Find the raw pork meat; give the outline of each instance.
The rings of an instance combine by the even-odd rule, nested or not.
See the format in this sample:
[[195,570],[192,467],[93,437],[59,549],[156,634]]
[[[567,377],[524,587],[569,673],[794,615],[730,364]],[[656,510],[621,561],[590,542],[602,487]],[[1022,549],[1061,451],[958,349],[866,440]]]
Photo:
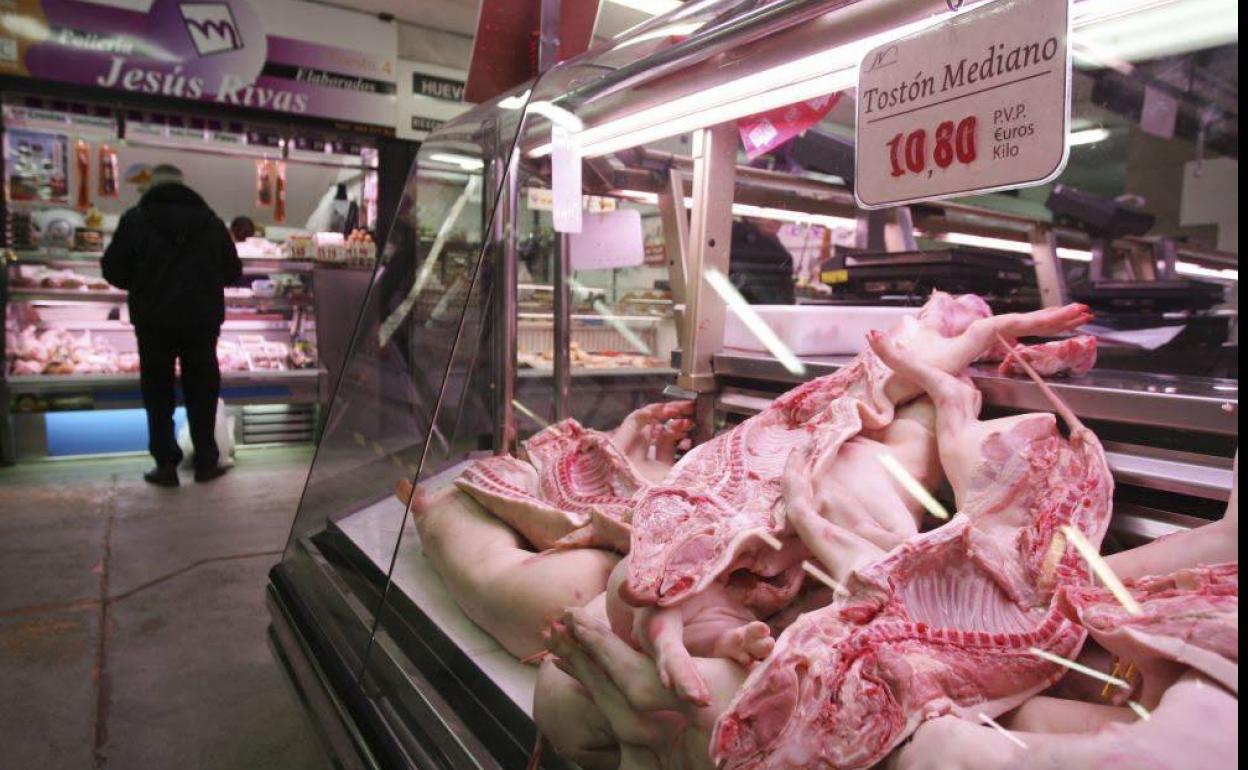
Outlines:
[[542,635],[547,622],[563,613],[569,606],[581,606],[601,593],[618,556],[595,548],[534,553],[517,533],[481,508],[474,500],[450,485],[428,492],[403,479],[396,493],[409,507],[419,537],[421,550],[433,565],[452,597],[467,617],[495,638],[500,644],[519,659],[532,655],[546,647]]
[[1227,770],[1238,767],[1238,698],[1191,671],[1167,691],[1149,720],[1133,719],[1127,723],[1089,722],[1077,730],[1050,734],[1038,732],[1017,732],[1012,735],[1026,745],[1025,749],[991,728],[953,717],[937,718],[921,726],[908,746],[893,755],[887,767],[893,770],[1058,770],[1128,768],[1154,770]]
[[[892,417],[892,406],[883,396],[884,379],[891,373],[874,356],[864,356],[837,372],[789,392],[761,413],[694,449],[674,468],[671,476],[638,499],[633,516],[632,569],[622,594],[627,601],[641,607],[648,604],[671,605],[705,589],[712,580],[740,565],[737,560],[754,556],[750,550],[759,532],[781,533],[784,523],[780,479],[789,451],[822,437],[831,452],[862,429],[864,417],[874,427],[883,427]],[[776,573],[792,565],[775,564]],[[811,404],[817,400],[827,407],[821,410]]]
[[1018,359],[1025,359],[1039,375],[1046,377],[1063,375],[1080,376],[1092,369],[1096,362],[1097,346],[1096,337],[1089,335],[1081,335],[1070,338],[1033,345],[1016,344],[1000,364],[998,369],[1001,374],[1023,375],[1027,374]]
[[1234,692],[1238,693],[1238,562],[1214,566],[1186,569],[1167,575],[1128,581],[1126,585],[1143,610],[1141,615],[1129,614],[1108,589],[1091,586],[1070,586],[1060,593],[1060,606],[1067,616],[1083,625],[1100,645],[1141,671],[1143,690],[1138,699],[1149,705],[1155,704],[1176,676],[1170,673],[1173,664],[1195,669]]
[[1070,416],[1070,442],[1061,437],[1052,414],[1026,414],[985,422],[976,420],[981,398],[975,388],[917,360],[912,349],[903,352],[882,335],[872,334],[872,347],[890,367],[924,388],[936,403],[939,452],[961,510],[949,524],[913,539],[852,577],[849,598],[804,616],[782,634],[771,657],[756,667],[716,725],[711,744],[711,757],[731,768],[867,768],[884,757],[925,719],[944,714],[1002,714],[1058,679],[1064,670],[1030,654],[1035,646],[1066,657],[1077,656],[1085,631],[1061,612],[1053,600],[1056,589],[1088,582],[1086,566],[1059,530],[1066,524],[1076,528],[1098,545],[1109,522],[1112,480],[1098,439]]
[[774,646],[769,625],[761,621],[789,603],[802,587],[804,575],[800,567],[791,568],[775,582],[751,581],[746,586],[733,581],[713,584],[706,590],[675,607],[632,607],[619,600],[619,587],[628,574],[627,555],[615,569],[607,585],[606,611],[612,630],[623,640],[654,658],[661,683],[683,699],[695,704],[706,705],[710,693],[698,673],[695,658],[721,657],[731,659],[744,666],[765,658]]
[[[784,473],[784,481],[805,478],[807,495],[799,503],[786,491],[786,517],[796,536],[783,538],[779,552],[764,548],[752,561],[676,605],[630,608],[618,593],[618,573],[608,587],[607,606],[613,628],[623,638],[654,656],[663,682],[691,702],[704,703],[706,688],[699,680],[691,658],[702,656],[727,656],[744,665],[770,651],[771,638],[760,633],[770,625],[776,628],[772,615],[789,606],[801,588],[805,574],[797,562],[810,551],[836,580],[845,580],[855,567],[882,557],[886,551],[919,533],[922,507],[910,494],[903,491],[878,460],[882,454],[890,454],[931,492],[944,480],[936,450],[933,405],[924,397],[898,409],[895,418],[884,430],[865,432],[848,439],[835,455],[825,454],[823,463],[811,463],[806,451],[793,452],[804,459],[803,473]],[[827,596],[805,606],[805,611],[827,604]],[[617,567],[616,573],[626,571],[630,557]],[[710,644],[721,636],[731,644]]]
[[[921,391],[909,381],[897,380],[873,352],[865,352],[836,373],[805,383],[782,396],[764,411],[691,451],[676,464],[668,478],[639,496],[633,515],[631,574],[621,593],[631,604],[670,606],[706,588],[712,581],[734,569],[748,566],[766,577],[792,565],[769,557],[766,568],[755,566],[760,554],[770,550],[758,540],[758,534],[784,535],[787,525],[783,509],[781,475],[790,451],[813,444],[818,458],[833,458],[843,444],[864,428],[882,428],[893,419],[894,405],[913,399]],[[1061,333],[1090,319],[1086,306],[1074,305],[1028,313],[992,317],[984,301],[970,294],[957,298],[935,291],[916,319],[907,317],[893,334],[924,360],[957,373],[997,343],[997,337]],[[796,561],[804,555],[794,551]]]
[[607,434],[584,428],[572,418],[543,429],[525,444],[531,464],[510,456],[489,457],[475,462],[456,480],[456,484],[497,516],[523,534],[536,549],[544,550],[555,546],[559,540],[590,524],[593,514],[614,522],[628,522],[632,497],[649,485],[626,456],[613,444]]
[[[584,607],[568,611],[552,628],[549,648],[556,657],[553,664],[567,676],[556,676],[545,663],[539,675],[534,712],[540,730],[559,733],[566,752],[589,760],[616,759],[617,765],[594,761],[593,766],[628,768],[678,768],[682,770],[715,769],[705,749],[715,717],[726,705],[745,675],[739,664],[724,658],[695,658],[694,664],[708,687],[708,705],[700,706],[680,700],[663,684],[653,661],[614,634],[600,614],[597,601]],[[550,723],[550,717],[567,710],[568,703],[576,703],[584,709],[576,718],[596,727],[605,721],[607,733],[619,744],[617,752],[604,751],[602,732],[572,736],[568,727]],[[567,747],[568,737],[581,746]]]
[[1105,560],[1120,578],[1137,578],[1170,573],[1185,568],[1238,560],[1238,452],[1233,459],[1233,484],[1227,508],[1222,519],[1185,531],[1167,535],[1142,546],[1111,555]]
[[607,433],[585,428],[572,418],[550,426],[531,437],[524,445],[529,462],[506,455],[479,460],[463,472],[455,484],[522,534],[537,548],[603,547],[627,553],[633,499],[650,485],[649,478],[662,477],[675,461],[675,454],[692,426],[692,401],[654,403],[633,411],[613,432]]

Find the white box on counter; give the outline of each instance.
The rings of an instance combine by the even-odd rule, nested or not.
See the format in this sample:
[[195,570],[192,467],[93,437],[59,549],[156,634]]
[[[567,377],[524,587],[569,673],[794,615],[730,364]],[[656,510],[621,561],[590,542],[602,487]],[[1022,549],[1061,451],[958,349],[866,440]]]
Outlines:
[[[885,331],[900,323],[903,316],[916,316],[920,308],[862,306],[786,305],[753,305],[752,308],[784,344],[797,356],[824,355],[854,355],[866,349],[866,333],[871,330]],[[756,352],[767,352],[766,348],[730,307],[725,319],[723,347]]]

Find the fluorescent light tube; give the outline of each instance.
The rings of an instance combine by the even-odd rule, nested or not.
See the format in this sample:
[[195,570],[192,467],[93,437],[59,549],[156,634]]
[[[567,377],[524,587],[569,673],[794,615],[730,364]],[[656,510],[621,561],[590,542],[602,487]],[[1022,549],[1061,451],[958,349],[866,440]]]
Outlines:
[[1177,261],[1175,267],[1176,273],[1188,276],[1221,280],[1238,281],[1238,269],[1220,269],[1210,268],[1184,261]]
[[661,15],[681,7],[683,3],[678,0],[606,0],[606,2],[653,16]]
[[[1033,250],[1028,242],[956,232],[935,234],[918,234],[924,237],[956,244],[1001,250],[1030,255]],[[1058,247],[1056,251],[1059,258],[1073,261],[1092,262],[1092,255],[1090,251],[1076,249],[1065,247]]]
[[1110,131],[1103,128],[1094,128],[1071,132],[1068,136],[1068,145],[1073,146],[1096,143],[1107,139],[1110,135]]
[[[857,69],[862,57],[878,44],[913,33],[943,21],[944,15],[934,15],[884,33],[868,36],[792,62],[748,75],[584,130],[573,136],[581,148],[582,157],[595,157],[757,113],[844,90],[856,86]],[[545,143],[530,153],[535,158],[549,154],[551,147]]]
[[484,163],[481,159],[449,153],[432,153],[427,160],[457,166],[466,171],[476,171],[484,168]]
[[[578,132],[574,137],[586,158],[602,155],[853,87],[862,55],[879,44],[903,37],[949,19],[948,14],[938,14],[773,68],[759,72]],[[1227,19],[1237,19],[1237,8],[1230,0],[1085,0],[1072,6],[1072,27],[1079,32],[1070,39],[1074,49],[1085,48],[1094,52],[1093,59],[1107,59],[1129,67],[1122,60],[1139,51],[1141,31],[1125,27],[1148,23],[1150,38],[1160,35],[1169,46],[1197,44],[1210,38],[1209,25],[1216,22],[1222,36],[1237,37],[1237,23],[1227,23]],[[550,144],[543,144],[530,153],[536,158],[549,154]],[[1174,16],[1173,23],[1163,24],[1164,14]],[[966,4],[961,13],[983,4]],[[1190,17],[1200,10],[1200,23]],[[1132,51],[1121,50],[1129,42]]]
[[[749,204],[733,203],[731,209],[733,215],[750,217],[803,224],[819,225],[831,228],[855,228],[858,222],[852,218],[832,216],[791,210],[757,206]],[[655,193],[632,190],[622,190],[613,193],[619,197],[652,205],[658,205],[658,197]],[[685,207],[692,209],[693,199],[687,196],[684,200]]]

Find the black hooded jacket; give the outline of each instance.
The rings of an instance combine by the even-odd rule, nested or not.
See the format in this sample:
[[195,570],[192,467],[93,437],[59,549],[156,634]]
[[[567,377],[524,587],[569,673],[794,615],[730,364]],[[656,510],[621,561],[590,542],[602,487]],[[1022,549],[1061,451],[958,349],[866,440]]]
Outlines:
[[217,330],[224,321],[224,287],[240,277],[242,268],[235,246],[224,224],[196,192],[179,183],[166,183],[154,187],[144,194],[139,203],[124,214],[102,259],[103,276],[110,284],[127,291],[131,322],[137,327],[162,328],[176,327],[200,330]]

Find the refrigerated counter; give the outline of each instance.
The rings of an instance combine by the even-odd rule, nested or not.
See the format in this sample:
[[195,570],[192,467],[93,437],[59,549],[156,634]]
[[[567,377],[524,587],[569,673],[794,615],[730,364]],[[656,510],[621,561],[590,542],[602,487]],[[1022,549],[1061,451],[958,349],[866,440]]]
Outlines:
[[[1036,304],[1050,308],[1069,299],[1058,274],[1091,258],[1089,235],[1046,216],[1041,195],[996,193],[871,213],[855,207],[852,176],[805,168],[781,149],[752,164],[740,155],[738,125],[767,94],[795,95],[813,83],[842,83],[814,64],[947,10],[945,2],[783,0],[757,6],[712,1],[689,3],[464,114],[431,134],[410,173],[405,200],[374,279],[350,347],[282,560],[271,571],[267,593],[272,646],[341,766],[351,768],[574,768],[564,744],[539,738],[538,725],[598,729],[602,744],[579,755],[582,767],[617,767],[621,748],[590,697],[552,719],[533,706],[541,650],[520,656],[485,608],[507,617],[516,580],[464,591],[513,563],[534,563],[579,550],[610,554],[607,548],[538,548],[496,514],[465,502],[454,481],[484,459],[509,466],[521,479],[534,472],[522,448],[535,435],[551,436],[574,420],[609,454],[632,436],[618,427],[630,408],[669,400],[693,400],[689,436],[697,444],[757,413],[793,385],[843,368],[846,356],[789,356],[724,349],[724,316],[746,287],[732,265],[728,238],[734,218],[799,228],[800,263],[819,265],[838,247],[912,253],[918,241],[978,245],[1030,256],[1022,264],[1036,272]],[[1222,516],[1236,483],[1238,380],[1121,371],[1103,365],[1082,376],[1052,381],[1052,388],[1101,439],[1116,488],[1105,553],[1204,528]],[[1201,53],[1200,67],[1237,52],[1237,32],[1221,41],[1163,53],[1133,50],[1130,71],[1079,62],[1072,117],[1079,130],[1103,129],[1106,137],[1074,146],[1063,182],[1125,186],[1157,156],[1121,105],[1095,97],[1109,80],[1142,86],[1169,57]],[[583,192],[639,212],[647,250],[662,254],[641,268],[576,264],[533,190],[550,190],[552,123],[582,131]],[[658,274],[670,295],[680,351],[659,366],[597,371],[578,366],[573,351],[576,287],[643,292],[655,289]],[[1237,247],[1164,232],[1181,267],[1215,284],[1226,310],[1237,313]],[[1053,408],[1033,382],[974,365],[967,372],[983,397],[986,417]],[[528,280],[550,282],[553,307],[538,312],[551,368],[523,368],[521,327],[534,321],[518,290]],[[1075,29],[1089,35],[1121,16],[1099,14],[1090,0],[1074,4]],[[821,127],[845,138],[853,135],[852,99],[823,116]],[[1175,28],[1149,3],[1125,4],[1121,13],[1157,30]],[[1220,157],[1237,156],[1237,139],[1218,126],[1202,146]],[[1109,244],[1125,251],[1150,249],[1152,236],[1128,235]],[[580,585],[580,605],[605,591],[605,573]],[[1176,153],[1195,153],[1195,138],[1178,131],[1165,145]],[[446,562],[447,544],[483,550]],[[691,765],[712,767],[709,755],[693,753]],[[794,275],[800,289],[818,276]]]

